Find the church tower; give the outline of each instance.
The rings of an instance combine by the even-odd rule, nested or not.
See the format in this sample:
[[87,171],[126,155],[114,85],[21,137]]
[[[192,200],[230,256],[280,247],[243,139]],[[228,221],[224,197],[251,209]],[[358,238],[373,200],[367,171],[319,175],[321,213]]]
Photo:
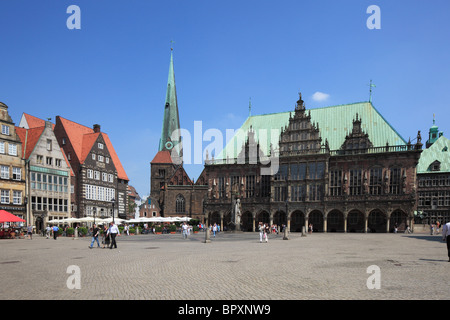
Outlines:
[[183,155],[182,148],[180,130],[180,124],[177,100],[173,56],[173,50],[171,47],[171,55],[167,87],[164,109],[164,114],[163,123],[159,147],[159,151],[170,151],[173,161],[177,164],[181,164]]

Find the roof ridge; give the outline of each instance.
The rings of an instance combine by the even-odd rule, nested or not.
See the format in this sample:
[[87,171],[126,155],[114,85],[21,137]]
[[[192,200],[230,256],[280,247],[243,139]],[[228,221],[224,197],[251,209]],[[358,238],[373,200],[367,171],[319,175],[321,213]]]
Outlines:
[[[362,101],[360,102],[349,103],[343,104],[333,105],[329,106],[312,108],[306,108],[306,111],[310,110],[314,110],[330,108],[338,107],[356,105],[354,104],[372,103],[368,101]],[[261,116],[277,114],[288,113],[295,112],[295,110],[290,110],[292,111],[284,111],[278,112],[266,113],[255,115],[250,116],[246,119],[251,118]]]

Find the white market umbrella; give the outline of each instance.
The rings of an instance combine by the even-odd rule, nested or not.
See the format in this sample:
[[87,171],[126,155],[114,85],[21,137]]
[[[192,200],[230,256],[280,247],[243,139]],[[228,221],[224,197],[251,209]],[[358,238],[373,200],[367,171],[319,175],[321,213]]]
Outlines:
[[[128,220],[126,220],[119,218],[114,218],[114,221],[116,224],[120,224],[127,221]],[[113,221],[113,218],[107,218],[102,220],[104,220],[104,223],[109,223]]]
[[180,220],[177,221],[186,221],[186,222],[191,220],[193,219],[189,217],[185,217],[179,218],[178,217],[176,218]]

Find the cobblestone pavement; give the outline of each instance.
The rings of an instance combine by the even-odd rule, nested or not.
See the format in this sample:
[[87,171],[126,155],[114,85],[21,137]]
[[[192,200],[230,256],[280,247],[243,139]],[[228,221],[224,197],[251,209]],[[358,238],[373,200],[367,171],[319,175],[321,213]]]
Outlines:
[[[184,240],[180,234],[123,236],[117,238],[118,249],[108,249],[88,248],[91,238],[72,239],[68,238],[49,239],[35,235],[32,239],[0,240],[1,253],[0,258],[1,271],[0,282],[5,289],[0,292],[0,299],[85,300],[89,299],[102,300],[120,299],[125,300],[240,300],[363,299],[388,300],[431,299],[446,299],[450,298],[449,276],[450,264],[447,257],[446,246],[440,235],[432,236],[424,234],[359,234],[319,233],[303,237],[299,234],[290,234],[290,240],[283,240],[281,235],[271,235],[267,243],[259,243],[259,233],[220,233],[208,243],[204,243],[204,233],[198,233]],[[368,289],[367,280],[373,275],[366,270],[373,265],[379,266],[380,289]],[[80,288],[68,289],[68,279],[76,274],[68,273],[69,266],[79,266]]]

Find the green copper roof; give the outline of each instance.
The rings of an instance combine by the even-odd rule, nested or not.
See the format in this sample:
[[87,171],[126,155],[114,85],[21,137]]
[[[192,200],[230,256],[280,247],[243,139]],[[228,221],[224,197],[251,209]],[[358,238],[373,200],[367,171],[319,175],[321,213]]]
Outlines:
[[450,140],[442,136],[434,142],[429,148],[423,150],[420,157],[419,162],[417,166],[417,173],[423,173],[436,172],[431,170],[430,165],[436,161],[440,161],[440,169],[438,172],[450,172]]
[[[350,133],[353,127],[353,122],[357,113],[362,122],[361,127],[364,132],[368,133],[369,137],[374,147],[380,147],[385,146],[388,142],[390,146],[399,145],[406,145],[406,142],[399,134],[383,117],[370,102],[360,102],[351,104],[341,105],[312,109],[306,109],[306,112],[311,114],[311,122],[318,124],[323,144],[327,138],[330,150],[335,150],[340,149],[345,140],[346,135]],[[216,159],[237,158],[237,154],[241,151],[242,145],[250,128],[255,132],[256,138],[260,143],[261,150],[267,155],[270,148],[270,143],[277,146],[281,131],[289,122],[290,114],[294,115],[294,111],[286,112],[249,116],[244,123]],[[260,129],[265,129],[267,139],[260,140]]]
[[[172,52],[170,62],[168,79],[164,111],[164,116],[159,148],[159,151],[167,150],[171,151],[172,147],[178,151],[179,146],[177,142],[180,141],[180,135],[177,136],[176,139],[171,139],[172,132],[177,129],[180,129],[180,125],[178,109],[177,100],[174,69],[173,56]],[[170,141],[174,144],[168,147],[167,142]]]

